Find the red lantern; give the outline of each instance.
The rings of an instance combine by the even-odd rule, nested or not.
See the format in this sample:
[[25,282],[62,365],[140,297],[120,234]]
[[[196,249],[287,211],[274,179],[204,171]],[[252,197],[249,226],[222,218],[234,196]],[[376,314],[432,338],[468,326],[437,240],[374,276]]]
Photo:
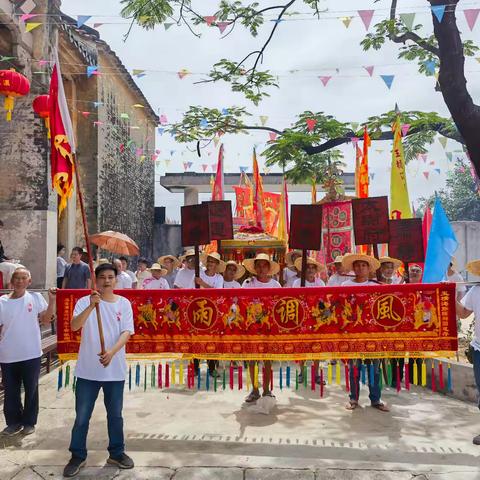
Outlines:
[[11,122],[11,115],[13,110],[15,97],[27,95],[30,89],[30,84],[28,79],[23,75],[17,72],[13,69],[9,70],[0,70],[0,93],[6,96],[4,104],[4,107],[7,112],[6,120]]
[[47,128],[47,135],[50,139],[50,130],[49,117],[50,113],[49,102],[49,94],[45,94],[36,97],[33,101],[32,105],[34,112],[38,114],[42,118],[44,119],[46,130]]

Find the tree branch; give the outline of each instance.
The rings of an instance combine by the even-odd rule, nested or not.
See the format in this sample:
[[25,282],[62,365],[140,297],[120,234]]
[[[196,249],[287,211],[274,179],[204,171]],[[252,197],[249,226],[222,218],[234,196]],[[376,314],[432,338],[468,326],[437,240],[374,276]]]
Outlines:
[[[412,41],[425,50],[437,56],[441,55],[440,54],[439,49],[432,46],[421,37],[413,32],[409,31],[401,35],[397,35],[393,32],[388,33],[389,39],[395,43],[400,43],[405,44],[408,39]],[[396,21],[396,16],[397,0],[392,0],[390,11],[390,20]]]

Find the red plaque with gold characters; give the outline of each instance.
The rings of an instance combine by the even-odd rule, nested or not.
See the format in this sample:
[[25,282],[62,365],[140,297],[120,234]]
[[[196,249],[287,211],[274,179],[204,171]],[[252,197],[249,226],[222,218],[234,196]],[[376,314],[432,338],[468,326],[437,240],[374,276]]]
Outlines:
[[181,222],[182,246],[187,247],[185,246],[205,245],[211,242],[210,233],[209,208],[207,204],[196,204],[198,205],[181,206]]
[[389,222],[388,199],[385,195],[381,197],[375,197],[352,199],[352,206],[354,229],[355,245],[372,245],[388,243],[389,239]]
[[[347,288],[333,287],[282,289],[212,289],[190,290],[123,290],[118,292],[131,302],[134,315],[135,333],[125,347],[130,358],[157,358],[181,354],[185,358],[238,360],[261,359],[288,360],[404,357],[407,353],[412,357],[433,357],[452,356],[457,350],[457,333],[455,309],[455,285],[448,283],[434,284],[374,285]],[[57,294],[58,338],[58,357],[63,360],[76,358],[82,333],[71,331],[70,323],[76,300],[90,293],[86,290],[59,290]]]
[[322,226],[322,205],[312,204],[314,205],[291,205],[290,230],[289,245],[291,249],[314,250],[321,250]]
[[210,230],[210,240],[229,240],[233,239],[233,229],[232,208],[230,200],[222,200],[218,201],[207,201],[202,203],[208,205]]
[[425,259],[423,241],[422,220],[418,218],[411,219],[389,220],[390,237],[389,246],[389,255],[393,257],[401,260],[405,263],[418,262],[424,262]]

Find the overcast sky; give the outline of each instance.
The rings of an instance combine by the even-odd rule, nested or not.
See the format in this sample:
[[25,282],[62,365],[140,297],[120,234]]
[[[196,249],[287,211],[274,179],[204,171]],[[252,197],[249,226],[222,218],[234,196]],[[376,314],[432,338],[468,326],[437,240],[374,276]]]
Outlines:
[[[311,16],[308,7],[298,0],[292,11],[302,13],[280,24],[274,38],[266,50],[264,65],[279,77],[280,89],[272,88],[269,92],[271,96],[256,107],[238,94],[232,93],[225,83],[194,84],[220,58],[239,60],[264,43],[274,23],[267,21],[255,40],[239,25],[231,35],[222,40],[218,28],[203,26],[196,28],[201,38],[196,38],[183,26],[174,25],[166,31],[163,26],[147,32],[134,25],[127,42],[122,39],[130,24],[118,16],[122,6],[118,0],[62,0],[63,11],[72,16],[93,15],[86,25],[105,23],[97,29],[129,70],[136,69],[146,70],[146,75],[136,81],[157,113],[165,115],[169,121],[178,121],[191,104],[222,108],[233,105],[244,106],[254,115],[250,123],[260,123],[259,115],[268,116],[267,125],[281,130],[296,120],[296,115],[306,110],[322,111],[346,122],[363,122],[367,117],[389,111],[398,103],[400,109],[432,111],[449,116],[441,94],[434,91],[434,79],[418,74],[416,65],[397,59],[398,46],[389,44],[379,51],[364,52],[359,44],[366,32],[357,9],[375,9],[372,25],[388,16],[389,2],[360,0],[324,1],[321,5],[323,12],[318,20]],[[453,152],[453,159],[463,155],[459,144],[449,140],[445,150],[437,139],[430,149],[427,160],[413,161],[406,167],[411,200],[433,193],[444,185],[449,163],[445,152]],[[184,172],[183,162],[193,162],[192,171],[202,172],[205,163],[210,173],[218,152],[213,144],[202,152],[202,158],[198,158],[191,145],[178,144],[168,135],[157,135],[156,148],[160,150],[157,178],[165,172]],[[239,166],[251,166],[251,152],[254,145],[261,152],[269,138],[267,132],[257,132],[249,135],[226,135],[222,137],[225,147],[227,172],[239,172]],[[387,195],[389,191],[391,152],[391,141],[372,142],[370,159],[371,195]],[[415,22],[423,24],[428,35],[432,30],[432,21],[427,0],[408,0],[400,2],[399,13],[416,12]],[[156,206],[167,205],[167,217],[178,219],[183,196],[170,194],[156,184]],[[480,45],[480,22],[470,33],[462,9],[480,7],[480,1],[459,1],[458,23],[464,39],[471,39]],[[480,60],[466,59],[468,87],[475,102],[480,103]],[[200,15],[212,15],[219,1],[205,0],[196,2]],[[348,171],[353,171],[354,155],[352,145],[342,147]],[[305,203],[309,201],[309,194],[291,194],[292,203]],[[396,75],[390,91],[379,75]],[[180,80],[176,73],[183,69],[193,73]],[[349,29],[345,27],[342,17],[353,16]],[[318,77],[331,75],[332,79],[324,86]],[[372,78],[363,67],[371,65],[375,66]],[[273,3],[260,0],[261,6]],[[264,160],[259,156],[261,169]],[[428,172],[428,181],[423,172]]]

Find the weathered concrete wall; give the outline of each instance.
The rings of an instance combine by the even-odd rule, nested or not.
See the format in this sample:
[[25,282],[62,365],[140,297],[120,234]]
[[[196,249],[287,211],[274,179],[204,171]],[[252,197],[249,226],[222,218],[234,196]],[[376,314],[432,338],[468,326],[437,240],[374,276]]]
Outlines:
[[478,278],[471,275],[464,271],[467,263],[473,260],[480,259],[480,222],[470,221],[459,221],[455,222],[452,222],[452,226],[455,232],[459,245],[458,249],[455,255],[458,265],[458,267],[466,279],[471,280],[478,280]]
[[154,243],[152,260],[156,260],[159,256],[168,254],[179,255],[183,252],[181,242],[181,226],[177,224],[156,224],[154,231]]

